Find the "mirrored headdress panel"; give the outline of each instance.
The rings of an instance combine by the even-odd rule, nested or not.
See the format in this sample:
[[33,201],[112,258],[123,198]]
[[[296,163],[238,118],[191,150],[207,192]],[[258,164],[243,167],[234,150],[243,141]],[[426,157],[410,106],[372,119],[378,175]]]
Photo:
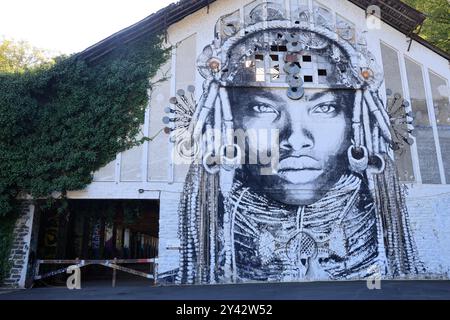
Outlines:
[[357,35],[354,25],[338,15],[334,16],[327,8],[315,3],[312,11],[300,1],[291,1],[291,17],[288,16],[284,1],[265,2],[255,1],[244,8],[244,14],[242,18],[239,10],[220,18],[215,27],[215,39],[211,45],[205,47],[198,59],[198,70],[205,79],[214,79],[220,81],[223,86],[251,86],[288,87],[288,96],[293,99],[299,99],[303,94],[304,88],[358,89],[363,88],[378,89],[383,77],[373,57],[367,49],[367,45],[363,35]]

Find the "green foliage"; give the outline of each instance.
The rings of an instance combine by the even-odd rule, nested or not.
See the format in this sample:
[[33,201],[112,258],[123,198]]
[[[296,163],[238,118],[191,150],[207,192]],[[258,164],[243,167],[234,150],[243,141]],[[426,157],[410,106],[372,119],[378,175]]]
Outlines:
[[28,43],[24,41],[16,41],[9,39],[3,39],[0,43],[0,73],[21,72],[35,68],[39,66],[50,65],[54,63],[53,59],[49,57],[50,54],[44,50],[39,49],[32,46]]
[[13,239],[13,231],[16,219],[16,215],[9,215],[4,217],[0,217],[0,284],[8,274],[11,267],[11,263],[9,260],[9,256],[10,256]]
[[450,52],[450,2],[447,0],[401,0],[405,3],[426,14],[427,18],[425,21],[420,34],[423,38],[434,44],[446,52]]
[[162,48],[161,37],[153,35],[125,45],[121,45],[105,58],[93,65],[89,65],[77,55],[60,59],[52,66],[45,65],[20,73],[0,73],[0,216],[14,211],[16,198],[20,194],[28,194],[36,198],[47,198],[54,192],[60,192],[64,198],[66,191],[84,189],[92,180],[92,173],[114,159],[116,154],[141,143],[143,139],[137,140],[136,137],[144,120],[144,114],[148,99],[148,90],[151,85],[149,81],[168,57],[168,51]]

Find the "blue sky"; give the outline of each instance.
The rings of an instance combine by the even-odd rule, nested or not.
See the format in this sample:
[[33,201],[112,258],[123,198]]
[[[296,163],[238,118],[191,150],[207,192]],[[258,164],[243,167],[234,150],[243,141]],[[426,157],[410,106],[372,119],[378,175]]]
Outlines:
[[2,0],[0,6],[0,37],[13,38],[17,40],[25,40],[37,47],[57,53],[68,53],[78,52],[122,29],[140,20],[173,2],[177,0],[53,0]]

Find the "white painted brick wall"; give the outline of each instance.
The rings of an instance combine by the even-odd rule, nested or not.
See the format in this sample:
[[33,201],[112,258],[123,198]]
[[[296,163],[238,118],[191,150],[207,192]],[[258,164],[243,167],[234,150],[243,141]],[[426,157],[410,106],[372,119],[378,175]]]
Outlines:
[[158,273],[161,274],[178,268],[179,260],[179,252],[178,248],[180,244],[178,237],[178,207],[180,200],[180,193],[176,192],[161,192],[160,200],[159,243]]
[[442,276],[450,278],[450,186],[418,186],[410,187],[407,203],[411,221],[411,225],[414,235],[421,260],[424,262],[427,272],[435,276]]

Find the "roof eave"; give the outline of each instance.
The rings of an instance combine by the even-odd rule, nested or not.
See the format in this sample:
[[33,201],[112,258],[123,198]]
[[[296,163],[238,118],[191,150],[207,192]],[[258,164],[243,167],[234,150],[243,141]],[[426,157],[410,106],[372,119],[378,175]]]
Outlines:
[[[89,62],[93,62],[109,53],[120,43],[127,43],[136,39],[145,34],[153,34],[162,32],[170,26],[202,8],[207,7],[217,0],[180,0],[179,2],[171,4],[136,23],[126,28],[121,30],[80,52],[77,56]],[[381,20],[402,33],[440,55],[450,61],[450,54],[440,49],[414,33],[418,26],[422,24],[426,17],[424,14],[398,0],[348,0],[365,11],[369,5],[379,5],[381,9],[385,8],[407,19],[408,23],[400,21],[384,14],[381,15]]]

